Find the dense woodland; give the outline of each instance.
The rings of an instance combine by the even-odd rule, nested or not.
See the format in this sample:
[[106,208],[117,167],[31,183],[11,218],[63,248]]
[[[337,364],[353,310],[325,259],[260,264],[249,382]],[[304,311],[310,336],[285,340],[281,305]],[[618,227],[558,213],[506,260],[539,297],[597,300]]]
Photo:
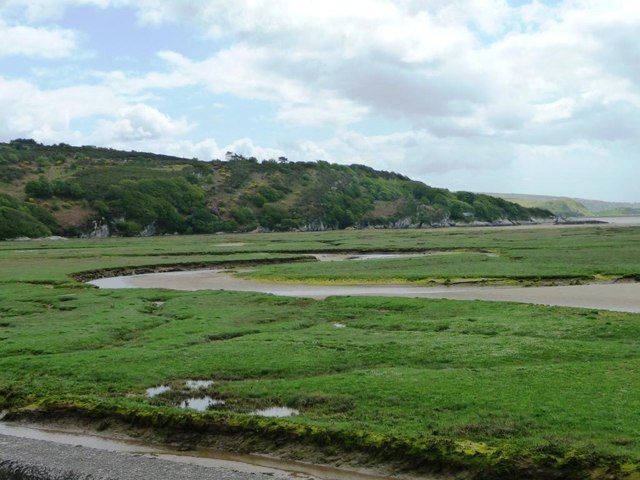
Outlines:
[[396,173],[380,171],[361,165],[344,166],[324,162],[290,162],[285,158],[261,160],[228,153],[226,159],[207,162],[140,152],[128,152],[90,146],[75,147],[64,144],[49,146],[27,139],[20,139],[0,144],[0,239],[54,235],[79,236],[182,234],[225,232],[312,230],[359,228],[429,227],[479,223],[516,223],[548,218],[553,215],[546,209],[524,207],[499,198],[468,192],[454,192],[429,186]]

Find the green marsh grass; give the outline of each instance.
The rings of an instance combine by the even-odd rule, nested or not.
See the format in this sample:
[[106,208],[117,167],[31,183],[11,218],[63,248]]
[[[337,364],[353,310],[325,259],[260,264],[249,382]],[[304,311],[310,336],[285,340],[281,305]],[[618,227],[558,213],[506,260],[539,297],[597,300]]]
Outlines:
[[[593,310],[470,301],[357,297],[334,297],[321,301],[236,292],[180,292],[165,290],[99,290],[75,281],[70,275],[89,270],[198,261],[254,260],[314,251],[485,249],[498,256],[469,253],[397,260],[344,263],[264,266],[255,270],[262,277],[383,280],[391,276],[407,280],[489,277],[502,278],[636,275],[640,273],[639,228],[597,228],[334,232],[318,234],[239,235],[127,239],[8,242],[0,243],[0,407],[14,411],[55,409],[67,406],[114,416],[167,424],[171,418],[200,425],[232,425],[253,432],[262,428],[280,434],[332,439],[345,447],[362,442],[362,448],[393,451],[395,456],[425,455],[435,470],[446,465],[469,469],[485,455],[486,464],[476,472],[486,478],[505,459],[513,459],[512,472],[524,464],[559,470],[567,477],[602,473],[597,466],[634,471],[640,462],[640,376],[640,315]],[[178,411],[176,405],[190,393],[182,387],[186,378],[215,380],[205,393],[227,402],[205,413]],[[248,414],[257,408],[286,405],[300,410],[301,415],[279,420],[258,420]],[[174,390],[151,399],[144,390],[162,384],[171,384]]]

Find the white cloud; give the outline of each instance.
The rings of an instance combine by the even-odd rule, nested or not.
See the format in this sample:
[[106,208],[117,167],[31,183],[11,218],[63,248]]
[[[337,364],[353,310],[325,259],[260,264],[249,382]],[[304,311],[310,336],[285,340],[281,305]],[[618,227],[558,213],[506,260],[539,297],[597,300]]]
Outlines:
[[[0,138],[7,140],[19,137],[33,138],[39,141],[57,143],[61,141],[72,143],[97,144],[129,148],[137,142],[161,138],[172,139],[185,136],[194,125],[183,118],[175,120],[149,105],[141,103],[134,97],[127,97],[105,86],[84,85],[48,90],[41,89],[29,82],[9,80],[0,77],[0,110],[13,114],[0,116]],[[95,130],[79,130],[74,127],[74,121],[89,124],[95,120],[97,125]]]
[[26,1],[22,0],[3,0],[0,4],[0,13],[10,16],[23,17],[30,23],[35,23],[60,19],[67,7],[78,6],[93,6],[101,8],[106,8],[112,6],[124,6],[130,3],[128,0],[30,0]]
[[76,35],[73,31],[56,28],[37,28],[19,25],[17,26],[10,26],[6,24],[0,18],[0,57],[11,55],[19,55],[39,57],[50,59],[57,59],[71,56],[76,49]]
[[184,136],[193,127],[185,119],[173,120],[156,109],[144,104],[135,104],[121,109],[114,120],[101,120],[92,136],[101,143],[114,142],[118,144],[132,142],[147,141],[153,139],[179,137]]
[[[497,136],[508,142],[527,137],[528,143],[547,134],[557,143],[556,122],[572,120],[597,107],[623,103],[639,108],[638,69],[640,17],[637,2],[618,1],[606,6],[574,1],[551,7],[537,2],[514,9],[503,0],[453,1],[404,1],[360,0],[356,2],[313,2],[286,0],[259,2],[243,0],[229,4],[213,2],[148,2],[137,5],[142,18],[149,22],[189,21],[208,32],[233,40],[232,45],[206,60],[194,61],[173,51],[162,54],[172,67],[172,73],[138,80],[169,85],[187,81],[203,84],[215,93],[230,93],[241,98],[272,102],[280,108],[274,120],[301,125],[331,125],[339,127],[361,121],[370,113],[406,120],[441,137]],[[589,129],[582,126],[566,137],[568,141]],[[486,44],[476,32],[495,36]]]
[[[204,32],[228,39],[232,44],[203,60],[193,60],[178,52],[165,51],[158,53],[170,70],[132,77],[121,72],[109,72],[105,82],[121,94],[202,84],[215,94],[230,94],[243,99],[271,102],[279,108],[274,120],[296,125],[326,125],[339,127],[359,122],[370,113],[407,120],[418,128],[425,128],[439,136],[502,136],[506,142],[528,135],[531,140],[548,125],[551,137],[557,121],[571,120],[594,107],[617,103],[640,104],[638,86],[640,3],[620,0],[605,4],[575,0],[551,7],[536,1],[520,8],[510,7],[505,0],[401,0],[368,0],[319,2],[295,0],[208,2],[146,0],[135,2],[120,0],[67,0],[61,4],[130,5],[137,10],[141,21],[153,23],[187,22]],[[481,35],[492,36],[488,44]]]
[[266,147],[258,145],[250,138],[241,138],[225,146],[225,152],[229,151],[247,157],[254,157],[258,159],[274,159],[286,155],[286,152],[277,148]]
[[320,159],[345,164],[365,164],[381,170],[394,171],[434,184],[431,177],[464,172],[492,171],[510,164],[514,148],[496,142],[489,138],[468,140],[460,139],[440,139],[424,131],[407,131],[384,135],[364,135],[351,130],[343,130],[330,140],[318,142],[305,141],[286,145],[290,159],[311,161]]
[[107,87],[122,94],[136,95],[158,89],[166,89],[168,90],[193,85],[198,81],[194,78],[190,78],[182,71],[177,69],[171,72],[151,72],[138,76],[134,76],[122,71],[111,71],[106,73],[96,72],[95,76],[101,79]]
[[[195,55],[177,46],[163,45],[158,70],[134,74],[118,70],[97,72],[98,85],[72,85],[65,89],[46,89],[31,81],[0,81],[0,109],[11,113],[0,119],[0,135],[37,133],[55,141],[80,135],[90,141],[117,142],[114,146],[145,148],[188,156],[219,157],[227,150],[259,158],[281,156],[366,164],[463,187],[464,180],[476,185],[501,171],[500,181],[518,183],[513,165],[529,165],[531,172],[538,172],[536,155],[575,159],[586,154],[593,169],[605,160],[630,170],[629,151],[637,151],[640,134],[640,2],[633,0],[544,2],[536,0],[515,8],[505,0],[244,0],[229,1],[157,0],[35,0],[31,2],[5,0],[0,7],[3,18],[11,19],[12,28],[0,23],[0,55],[25,55],[63,59],[75,50],[75,32],[37,23],[59,18],[67,6],[91,5],[101,8],[125,6],[136,12],[140,23],[161,28],[167,24],[187,26],[203,47],[209,41],[212,51]],[[162,111],[158,105],[175,105],[178,88],[206,89],[212,104],[221,100],[231,112],[235,105],[257,103],[270,146],[245,137],[246,131],[225,129],[225,137],[239,139],[221,147],[215,139],[196,141],[187,138],[195,132],[195,121]],[[370,136],[357,132],[374,116],[408,131]],[[300,129],[279,127],[323,126],[323,140],[290,137]],[[75,132],[72,125],[88,119],[99,127],[93,132]],[[529,173],[538,182],[544,182],[543,173]],[[3,34],[21,39],[25,41],[2,41]]]
[[369,109],[345,98],[334,97],[325,93],[316,98],[310,98],[298,103],[285,103],[281,108],[276,118],[288,124],[311,126],[333,125],[331,126],[351,124],[363,118],[368,113]]
[[[625,103],[636,109],[640,106],[640,78],[632,76],[637,71],[634,60],[640,52],[634,47],[639,44],[640,18],[640,5],[636,2],[617,2],[602,4],[594,8],[584,8],[583,2],[576,1],[565,5],[531,31],[510,34],[480,53],[483,62],[494,66],[496,95],[505,96],[509,94],[515,99],[514,106],[525,105],[531,110],[530,122],[538,130],[540,124],[549,124],[551,131],[557,122],[587,116],[596,107],[608,108],[613,104]],[[616,56],[602,54],[611,50],[611,44],[617,41],[615,52],[630,52]],[[620,33],[621,27],[625,33]]]
[[[171,73],[129,80],[129,84],[169,86],[182,82],[196,82],[206,85],[213,93],[230,93],[241,98],[268,101],[280,105],[276,120],[305,125],[344,125],[361,120],[365,114],[379,107],[376,103],[400,104],[393,108],[402,114],[402,108],[408,104],[425,104],[425,96],[434,99],[433,110],[462,109],[462,102],[447,104],[449,98],[439,99],[443,89],[437,86],[438,75],[429,75],[425,71],[410,73],[411,66],[443,60],[473,43],[472,35],[461,25],[439,21],[428,12],[423,10],[414,15],[399,4],[381,0],[360,0],[352,2],[317,2],[282,0],[270,2],[255,2],[246,0],[232,3],[142,2],[137,4],[142,20],[155,23],[168,22],[184,19],[205,28],[239,40],[207,59],[196,61],[174,52],[162,52],[161,57],[174,67]],[[369,85],[375,90],[382,78],[363,79],[369,66],[378,68],[380,77],[388,63],[392,71],[399,61],[398,75],[388,75],[390,84],[388,101],[376,98],[376,94],[359,87]],[[455,75],[455,69],[448,68],[445,73],[450,91],[465,89],[464,95],[473,94]],[[352,90],[358,91],[363,95],[352,95]],[[427,91],[423,96],[422,81]],[[449,97],[456,92],[445,92]],[[362,73],[356,70],[361,65]]]
[[365,51],[378,50],[410,60],[434,58],[451,49],[452,45],[467,42],[470,37],[464,30],[451,25],[447,27],[435,23],[428,11],[408,12],[401,3],[382,0],[327,0],[320,2],[309,0],[273,0],[267,1],[240,0],[233,2],[195,2],[184,1],[164,2],[149,0],[135,3],[143,20],[154,24],[184,21],[197,25],[215,37],[236,36],[244,41],[264,45],[281,45],[290,50],[299,45],[302,49],[309,48],[317,51],[331,49],[334,55],[350,58]]
[[21,137],[32,137],[42,141],[50,141],[56,143],[75,137],[78,132],[73,132],[71,123],[75,119],[88,118],[99,115],[109,115],[116,109],[126,104],[125,100],[117,96],[109,89],[102,86],[81,85],[57,89],[44,90],[29,82],[22,80],[10,80],[0,77],[0,111],[12,113],[0,116],[0,137],[6,139]]

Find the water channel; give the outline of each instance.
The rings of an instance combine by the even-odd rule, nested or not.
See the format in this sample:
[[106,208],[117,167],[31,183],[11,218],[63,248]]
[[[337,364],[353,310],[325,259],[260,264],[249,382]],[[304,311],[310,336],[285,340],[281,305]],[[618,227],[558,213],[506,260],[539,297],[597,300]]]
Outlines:
[[[640,283],[600,283],[584,285],[528,287],[476,286],[444,286],[430,287],[401,284],[325,285],[312,285],[296,283],[273,283],[243,279],[235,276],[227,270],[215,269],[157,273],[105,278],[88,282],[100,288],[160,288],[189,291],[204,290],[225,290],[266,293],[284,296],[294,296],[321,299],[331,296],[383,296],[464,300],[479,300],[526,303],[620,311],[625,312],[640,313]],[[339,255],[319,254],[315,256],[321,261],[365,261],[369,259],[398,258],[400,254],[350,255]],[[423,254],[407,254],[407,256],[427,255]]]

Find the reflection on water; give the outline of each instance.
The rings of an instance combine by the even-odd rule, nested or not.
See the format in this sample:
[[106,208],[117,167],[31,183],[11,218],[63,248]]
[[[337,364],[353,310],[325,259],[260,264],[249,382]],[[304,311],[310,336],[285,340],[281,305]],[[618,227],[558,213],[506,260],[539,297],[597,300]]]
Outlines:
[[217,405],[223,405],[225,404],[224,400],[214,399],[208,396],[203,397],[186,399],[180,403],[179,407],[185,409],[192,409],[198,411],[206,411],[209,407]]
[[151,398],[159,395],[172,389],[171,388],[171,387],[167,385],[160,385],[160,386],[148,388],[146,391],[146,395]]
[[32,428],[23,426],[0,423],[0,434],[5,435],[36,440],[41,440],[53,442],[60,444],[89,447],[104,450],[121,452],[144,453],[148,452],[150,453],[159,451],[159,449],[132,442],[128,442],[121,440],[113,440],[93,435],[64,432],[59,432],[52,429]]
[[269,408],[255,411],[252,413],[259,416],[268,417],[285,417],[294,416],[299,414],[298,410],[287,407],[273,407]]

